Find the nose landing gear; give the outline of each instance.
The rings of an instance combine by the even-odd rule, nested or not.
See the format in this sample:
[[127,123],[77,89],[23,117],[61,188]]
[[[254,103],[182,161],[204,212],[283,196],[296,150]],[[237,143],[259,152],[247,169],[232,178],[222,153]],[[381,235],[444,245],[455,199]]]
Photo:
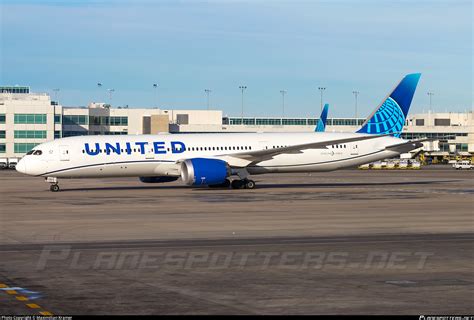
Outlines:
[[55,177],[48,177],[44,179],[46,180],[45,181],[51,184],[50,187],[50,191],[53,192],[57,192],[61,189],[60,188],[58,184],[58,179]]

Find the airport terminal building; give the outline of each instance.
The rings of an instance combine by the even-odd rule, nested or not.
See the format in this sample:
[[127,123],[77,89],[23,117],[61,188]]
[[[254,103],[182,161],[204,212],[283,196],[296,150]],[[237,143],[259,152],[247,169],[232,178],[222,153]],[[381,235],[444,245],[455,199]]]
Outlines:
[[[63,137],[83,135],[110,135],[176,133],[217,132],[309,132],[314,131],[318,118],[240,117],[224,117],[221,110],[178,110],[151,108],[114,108],[104,103],[91,103],[86,107],[65,107],[52,100],[47,93],[31,93],[29,87],[5,87],[0,87],[0,158],[11,158],[20,157],[40,143]],[[474,112],[461,113],[429,113],[410,115],[404,128],[403,137],[407,139],[428,138],[435,139],[435,142],[425,144],[424,150],[438,156],[457,154],[468,156],[474,154]],[[335,132],[355,132],[366,119],[361,118],[328,118],[326,131]]]

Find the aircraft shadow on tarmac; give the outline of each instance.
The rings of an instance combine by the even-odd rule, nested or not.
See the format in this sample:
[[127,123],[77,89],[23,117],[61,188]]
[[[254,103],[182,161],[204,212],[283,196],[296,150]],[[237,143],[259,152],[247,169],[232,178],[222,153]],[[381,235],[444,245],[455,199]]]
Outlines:
[[383,186],[398,186],[421,185],[431,185],[443,183],[453,182],[457,182],[460,180],[432,180],[428,181],[422,181],[400,182],[348,182],[326,183],[292,183],[270,184],[258,184],[256,188],[320,188],[343,187],[360,187]]
[[[348,182],[326,183],[273,183],[269,184],[264,182],[258,183],[256,189],[281,189],[286,188],[290,189],[295,188],[326,188],[349,187],[366,187],[389,186],[401,186],[424,185],[432,185],[445,183],[457,182],[461,180],[428,180],[430,181],[386,182]],[[61,192],[78,191],[116,191],[127,190],[174,189],[191,189],[195,191],[211,192],[213,191],[232,190],[230,189],[219,188],[197,187],[192,188],[184,185],[164,185],[145,186],[120,186],[69,188],[61,189]]]

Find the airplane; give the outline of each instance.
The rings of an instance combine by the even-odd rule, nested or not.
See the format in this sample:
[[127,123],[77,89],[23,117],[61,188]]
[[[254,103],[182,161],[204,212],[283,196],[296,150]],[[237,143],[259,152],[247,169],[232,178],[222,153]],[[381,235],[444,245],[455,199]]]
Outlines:
[[328,112],[329,104],[326,103],[323,108],[319,119],[318,120],[317,125],[315,128],[315,132],[324,132],[326,127],[327,118]]
[[164,183],[181,179],[186,185],[241,189],[254,189],[256,184],[249,176],[268,173],[287,173],[328,171],[351,167],[387,158],[391,158],[422,146],[421,140],[410,141],[399,138],[401,134],[421,73],[407,74],[366,120],[358,131],[354,133],[333,132],[285,133],[215,133],[106,136],[77,136],[58,139],[38,145],[25,155],[16,166],[16,170],[27,175],[42,177],[50,184],[50,191],[59,192],[58,178],[138,177],[144,183]]

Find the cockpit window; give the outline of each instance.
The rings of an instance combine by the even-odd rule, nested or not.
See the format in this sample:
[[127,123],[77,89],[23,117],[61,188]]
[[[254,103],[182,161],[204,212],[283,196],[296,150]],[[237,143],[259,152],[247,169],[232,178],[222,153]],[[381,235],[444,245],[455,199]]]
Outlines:
[[34,155],[41,155],[42,153],[42,151],[40,150],[35,150],[33,154]]
[[29,155],[33,154],[35,150],[30,150],[30,151],[25,154],[27,155]]

